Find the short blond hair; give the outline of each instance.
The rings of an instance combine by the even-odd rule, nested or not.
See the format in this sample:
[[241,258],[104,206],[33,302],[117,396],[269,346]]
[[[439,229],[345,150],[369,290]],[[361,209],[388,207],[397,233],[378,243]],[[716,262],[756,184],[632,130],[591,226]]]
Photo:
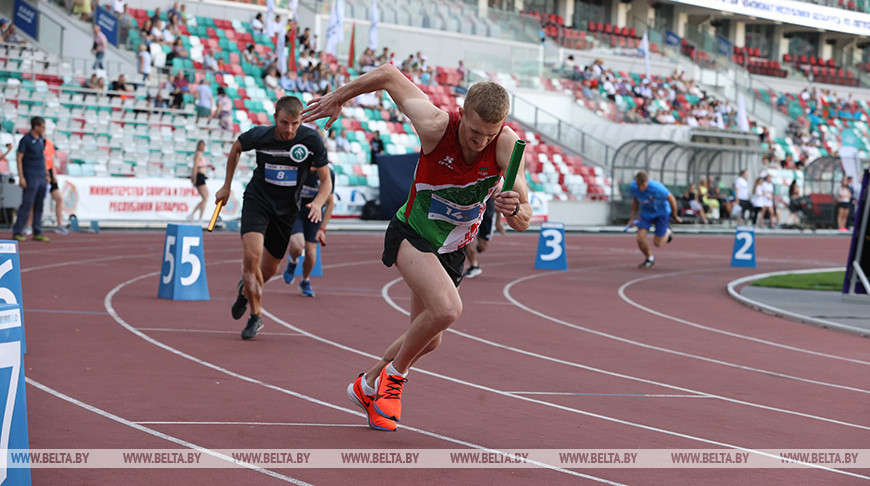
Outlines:
[[470,87],[466,96],[463,107],[465,111],[473,111],[479,115],[482,121],[489,123],[498,123],[502,122],[507,118],[510,106],[510,100],[507,91],[500,85],[494,82],[488,81],[479,81]]
[[641,171],[637,173],[635,177],[635,181],[639,184],[646,182],[648,182],[649,178],[647,173],[645,171]]

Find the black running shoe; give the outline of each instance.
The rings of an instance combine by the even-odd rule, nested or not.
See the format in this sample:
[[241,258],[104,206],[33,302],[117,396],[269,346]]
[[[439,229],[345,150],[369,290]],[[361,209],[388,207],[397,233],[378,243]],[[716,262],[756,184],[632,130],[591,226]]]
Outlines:
[[647,259],[639,265],[638,268],[644,269],[651,268],[654,264],[654,260],[651,260]]
[[669,243],[673,240],[673,232],[670,228],[668,231],[668,237],[666,242]]
[[241,334],[242,339],[248,340],[254,338],[257,334],[264,326],[264,324],[261,317],[257,315],[251,314],[248,321],[246,326]]
[[231,312],[233,319],[238,320],[244,315],[247,308],[248,301],[243,292],[243,282],[244,281],[240,280],[238,286],[238,295],[232,307]]

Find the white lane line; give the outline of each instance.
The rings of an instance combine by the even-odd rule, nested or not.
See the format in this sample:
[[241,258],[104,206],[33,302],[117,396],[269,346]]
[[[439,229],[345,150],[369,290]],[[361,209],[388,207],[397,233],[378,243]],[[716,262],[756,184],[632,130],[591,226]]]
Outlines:
[[[661,387],[694,395],[719,399],[727,402],[775,412],[782,413],[859,429],[870,430],[870,426],[851,423],[829,418],[741,400],[665,383],[597,368],[545,355],[506,345],[482,338],[460,331],[448,328],[448,332],[494,347],[514,352],[520,354],[576,368],[606,375]],[[386,284],[382,289],[382,295],[389,305],[405,315],[409,315],[408,311],[395,303],[389,295],[389,288],[401,281],[401,277]]]
[[132,428],[159,438],[208,455],[290,483],[302,486],[308,486],[309,483],[242,461],[238,460],[226,455],[204,447],[144,426],[76,399],[29,378],[24,378],[28,384],[54,396],[89,411]]
[[[135,335],[148,342],[171,353],[203,366],[246,382],[254,384],[316,404],[323,407],[351,414],[366,419],[366,415],[359,411],[340,406],[259,380],[230,370],[188,354],[153,338],[143,333],[122,319],[112,306],[112,299],[122,288],[139,280],[160,275],[157,271],[135,277],[119,284],[110,291],[103,300],[107,311],[117,323]],[[402,430],[407,430],[448,442],[505,456],[510,456],[507,452],[490,448],[463,440],[416,428],[402,425]],[[530,460],[529,463],[558,472],[616,486],[622,484],[601,478],[540,462]],[[284,326],[308,336],[314,336],[306,331],[294,327],[278,319],[262,308],[263,315],[273,318]],[[364,354],[375,359],[374,355]]]
[[[634,422],[553,403],[507,392],[483,385],[429,371],[421,368],[415,368],[413,372],[424,374],[457,384],[515,399],[544,406],[571,413],[594,418],[631,427],[713,445],[724,448],[728,448],[776,459],[781,459],[778,455],[723,442],[691,435]],[[313,339],[346,351],[376,360],[382,359],[380,357],[319,336],[292,325],[263,309],[263,313],[283,326],[296,331],[304,333]],[[851,472],[809,463],[799,463],[805,466],[839,474],[870,480],[870,476],[864,476]],[[385,288],[402,280],[399,278],[385,285],[382,289],[382,296]],[[396,307],[409,316],[408,312],[392,303]]]
[[[592,334],[601,337],[610,339],[627,344],[678,356],[738,369],[821,386],[857,392],[866,394],[870,394],[870,390],[805,378],[725,361],[666,348],[649,344],[577,325],[551,316],[523,304],[510,295],[510,289],[517,284],[532,279],[555,274],[560,272],[554,271],[522,277],[513,281],[506,285],[503,291],[504,297],[518,307],[529,313],[563,326]],[[675,274],[687,272],[675,272]]]
[[581,392],[553,392],[531,391],[507,391],[506,393],[522,395],[539,395],[562,396],[589,396],[612,397],[631,397],[654,398],[716,398],[708,395],[692,395],[694,394],[682,395],[654,394],[634,393],[603,393]]
[[256,426],[290,426],[313,427],[338,427],[361,428],[369,428],[364,424],[338,424],[316,423],[298,423],[276,422],[244,422],[222,421],[136,421],[133,422],[141,425],[233,425]]
[[[140,326],[139,331],[160,332],[194,333],[224,334],[237,334],[240,332],[236,330],[216,330],[194,329],[185,329],[163,328],[141,328]],[[259,335],[271,335],[294,336],[302,336],[298,333],[272,332],[263,332]]]
[[[750,336],[707,326],[660,312],[638,303],[627,297],[624,290],[633,284],[648,280],[673,276],[694,271],[674,272],[665,274],[641,277],[630,281],[621,286],[618,291],[619,296],[627,303],[639,309],[654,315],[692,327],[732,337],[801,353],[864,365],[870,365],[870,361],[866,361],[810,350]],[[786,273],[807,273],[807,271],[791,271],[787,272],[777,272],[777,274]],[[836,326],[846,327],[852,330],[858,329],[848,326],[843,326],[836,323],[830,323]],[[833,269],[817,269],[813,271],[824,271]],[[752,277],[759,278],[765,275]],[[867,334],[867,330],[862,330]]]

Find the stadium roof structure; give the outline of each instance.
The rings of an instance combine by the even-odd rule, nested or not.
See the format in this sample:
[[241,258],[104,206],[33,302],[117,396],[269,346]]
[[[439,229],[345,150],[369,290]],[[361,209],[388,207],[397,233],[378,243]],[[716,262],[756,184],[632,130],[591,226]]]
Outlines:
[[664,183],[676,196],[680,196],[691,183],[697,183],[702,176],[717,179],[728,186],[732,185],[742,170],[746,169],[755,174],[760,173],[762,166],[762,156],[768,152],[760,146],[758,137],[750,133],[722,130],[693,129],[687,141],[678,142],[663,140],[632,140],[621,145],[614,155],[612,170],[612,190],[610,218],[614,221],[623,221],[629,217],[632,198],[628,192],[628,187],[639,170],[647,171],[651,179]]
[[[844,171],[840,156],[825,156],[812,160],[804,170],[805,178],[804,194],[833,194],[835,190],[840,184],[843,177]],[[862,169],[870,169],[870,159],[860,159]]]

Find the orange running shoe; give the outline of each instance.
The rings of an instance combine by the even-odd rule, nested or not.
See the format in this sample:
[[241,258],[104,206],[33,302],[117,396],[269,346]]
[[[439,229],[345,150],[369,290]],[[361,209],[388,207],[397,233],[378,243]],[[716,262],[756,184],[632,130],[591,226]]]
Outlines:
[[368,418],[369,427],[374,430],[389,431],[395,431],[397,428],[395,421],[384,417],[375,412],[372,406],[374,402],[373,397],[365,395],[361,383],[365,373],[361,373],[358,378],[348,385],[347,390],[348,396],[352,402],[366,411]]
[[384,367],[379,376],[377,392],[374,398],[373,407],[375,411],[383,417],[397,421],[400,421],[401,413],[401,395],[403,386],[408,380],[400,375],[388,375],[386,372],[386,367]]

